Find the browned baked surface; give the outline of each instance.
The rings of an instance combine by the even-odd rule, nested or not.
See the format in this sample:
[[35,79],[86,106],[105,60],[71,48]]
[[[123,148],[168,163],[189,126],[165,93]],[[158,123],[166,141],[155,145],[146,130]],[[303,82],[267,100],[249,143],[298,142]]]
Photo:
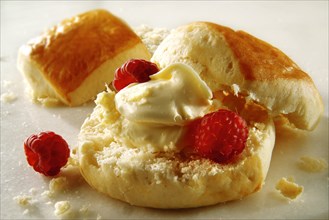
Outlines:
[[162,68],[177,62],[182,62],[191,66],[199,73],[201,77],[214,92],[225,90],[226,91],[232,91],[235,95],[239,93],[243,94],[245,98],[265,107],[272,117],[282,116],[287,118],[291,126],[306,130],[311,130],[315,128],[320,119],[324,109],[321,97],[311,77],[297,66],[291,59],[280,50],[265,42],[249,34],[242,31],[234,31],[231,28],[208,22],[195,22],[179,27],[171,32],[168,36],[159,46],[153,55],[152,60]]
[[112,58],[121,52],[132,47],[142,42],[139,38],[130,28],[130,27],[117,17],[104,10],[93,10],[65,20],[49,30],[40,38],[39,42],[34,44],[30,44],[31,50],[30,56],[36,63],[45,75],[57,88],[61,90],[62,95],[65,95],[79,87],[84,80],[89,75],[100,65],[107,60]]
[[310,77],[303,71],[286,55],[281,51],[266,42],[259,39],[243,31],[235,31],[227,27],[208,22],[204,22],[212,28],[221,33],[225,38],[235,57],[239,62],[240,71],[244,76],[246,80],[256,80],[254,81],[272,80],[280,78],[297,79],[312,81]]

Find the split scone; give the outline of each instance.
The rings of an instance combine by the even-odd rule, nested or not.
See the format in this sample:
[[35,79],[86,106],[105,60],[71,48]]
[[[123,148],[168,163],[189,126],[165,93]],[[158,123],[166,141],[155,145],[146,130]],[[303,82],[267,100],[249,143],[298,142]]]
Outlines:
[[313,130],[322,115],[324,109],[321,97],[310,76],[303,71],[286,55],[278,49],[263,41],[243,31],[235,31],[230,28],[207,22],[195,22],[177,28],[170,33],[159,46],[152,57],[152,61],[158,64],[161,69],[173,63],[180,62],[187,64],[194,68],[207,83],[214,92],[225,91],[243,96],[267,108],[273,118],[278,119],[285,118],[290,125],[304,130]]
[[[133,83],[116,92],[110,90],[100,93],[95,101],[97,105],[92,113],[83,124],[79,136],[78,154],[81,173],[89,184],[96,189],[112,197],[134,205],[158,208],[182,208],[199,207],[242,198],[261,189],[268,171],[275,139],[275,127],[272,118],[285,117],[292,124],[301,129],[313,129],[323,110],[322,101],[310,77],[278,49],[243,32],[235,32],[231,29],[214,24],[199,22],[177,28],[163,41],[155,52],[152,60],[158,64],[160,71],[150,76],[150,80],[142,83]],[[218,118],[202,119],[224,109],[239,114],[246,122],[248,134],[243,150],[227,161],[218,161],[208,155],[218,151],[209,150],[205,155],[200,147],[195,147],[195,140],[219,140],[213,132],[213,126]],[[201,135],[188,128],[200,119],[204,123],[205,132]],[[231,151],[230,147],[220,152],[223,156]]]
[[185,137],[189,137],[187,126],[191,120],[202,117],[209,112],[214,112],[219,108],[227,109],[213,95],[210,89],[194,70],[183,64],[173,64],[151,76],[151,80],[144,83],[130,85],[116,93],[110,90],[99,94],[96,100],[97,105],[92,113],[83,124],[79,136],[79,145],[78,154],[81,173],[89,184],[96,189],[112,197],[129,203],[133,205],[158,208],[180,208],[199,207],[242,198],[261,189],[268,171],[275,139],[275,129],[271,118],[261,109],[253,110],[260,117],[254,117],[251,122],[247,117],[249,134],[244,150],[231,161],[226,163],[218,163],[193,152]]
[[105,84],[111,82],[116,68],[120,66],[128,59],[135,58],[150,59],[151,56],[146,47],[140,39],[124,21],[105,10],[92,10],[65,20],[47,31],[43,34],[20,47],[18,57],[18,68],[23,73],[29,84],[32,90],[32,95],[34,100],[40,101],[48,99],[56,99],[65,104],[71,106],[75,106],[80,105],[94,98],[97,94],[105,89]]

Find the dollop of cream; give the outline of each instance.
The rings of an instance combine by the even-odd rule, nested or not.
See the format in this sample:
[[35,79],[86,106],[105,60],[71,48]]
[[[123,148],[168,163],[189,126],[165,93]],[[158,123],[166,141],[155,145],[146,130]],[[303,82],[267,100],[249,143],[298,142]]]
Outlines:
[[181,126],[196,118],[201,117],[208,113],[209,109],[212,104],[212,92],[208,86],[192,68],[184,64],[177,63],[169,66],[155,74],[150,76],[151,80],[144,83],[132,84],[119,91],[115,97],[115,105],[120,114],[130,121],[136,123],[150,123],[154,125],[168,126],[172,126],[176,125]]
[[183,138],[186,131],[185,125],[190,121],[196,118],[201,117],[208,113],[213,103],[212,98],[212,92],[208,86],[192,68],[184,64],[177,63],[171,65],[155,74],[150,76],[151,80],[144,83],[138,83],[132,84],[119,91],[115,96],[115,104],[117,111],[121,114],[122,122],[122,126],[121,141],[126,145],[132,147],[140,147],[152,152],[163,151],[171,151],[176,152],[181,150],[184,146],[184,142]]

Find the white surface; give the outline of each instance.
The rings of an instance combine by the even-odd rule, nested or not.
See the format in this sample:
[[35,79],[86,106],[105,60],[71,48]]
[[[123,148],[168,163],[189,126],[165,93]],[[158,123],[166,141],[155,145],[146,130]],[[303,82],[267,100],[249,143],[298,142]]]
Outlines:
[[[46,199],[40,195],[48,186],[49,179],[37,174],[27,165],[23,151],[23,141],[31,134],[46,130],[52,130],[62,135],[72,147],[76,145],[79,128],[87,115],[95,105],[92,103],[84,107],[72,108],[63,107],[55,108],[45,108],[31,103],[25,94],[25,85],[22,77],[16,68],[16,60],[18,47],[47,28],[66,18],[93,8],[104,8],[123,18],[132,26],[146,24],[151,26],[172,28],[191,21],[206,20],[246,31],[278,47],[291,57],[303,69],[311,75],[319,89],[325,103],[325,115],[315,131],[307,134],[292,137],[282,136],[278,137],[266,183],[262,191],[248,197],[243,200],[197,209],[166,211],[134,207],[99,194],[82,182],[71,192],[65,193],[51,201],[70,200],[74,210],[78,210],[83,205],[90,205],[89,218],[96,218],[98,213],[103,219],[118,218],[185,218],[189,219],[212,218],[258,219],[288,218],[292,219],[303,218],[307,219],[328,218],[328,170],[318,173],[308,173],[298,169],[297,164],[300,156],[307,155],[324,158],[328,162],[328,5],[328,1],[256,2],[225,2],[221,1],[199,2],[120,2],[57,2],[45,1],[29,2],[1,1],[1,93],[13,92],[18,98],[10,103],[1,102],[1,219],[31,219],[40,218],[49,219],[54,218],[54,205],[43,204]],[[279,196],[275,189],[275,184],[282,176],[294,176],[297,183],[304,186],[304,193],[295,201],[290,202]],[[21,207],[12,198],[18,195],[31,195],[36,202],[32,207]],[[36,188],[34,193],[28,192],[32,188]],[[23,214],[26,208],[30,212]],[[8,87],[8,82],[13,82]]]

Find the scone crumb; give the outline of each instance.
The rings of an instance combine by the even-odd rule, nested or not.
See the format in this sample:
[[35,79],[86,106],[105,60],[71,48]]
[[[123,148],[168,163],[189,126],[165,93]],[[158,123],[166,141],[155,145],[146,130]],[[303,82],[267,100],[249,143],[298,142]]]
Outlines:
[[42,195],[40,196],[45,196],[49,198],[53,198],[54,196],[54,192],[48,191],[50,190],[46,190],[40,194]]
[[310,172],[320,172],[328,168],[328,165],[326,161],[320,158],[316,158],[309,156],[304,156],[300,157],[300,160],[298,164],[299,168],[305,171]]
[[29,209],[25,209],[22,214],[25,215],[29,214],[30,213]]
[[88,214],[90,206],[90,204],[86,205],[83,205],[79,210],[80,213],[85,216],[86,215]]
[[100,214],[97,214],[96,220],[101,220],[102,218]]
[[53,178],[49,183],[49,188],[50,192],[55,194],[56,193],[61,192],[65,192],[67,190],[69,183],[68,185],[68,181],[66,177],[56,177],[58,178]]
[[290,199],[294,199],[298,197],[303,191],[303,186],[301,186],[295,183],[293,178],[291,177],[288,178],[284,177],[278,181],[276,185],[276,189],[285,197]]
[[8,92],[1,94],[1,98],[0,98],[2,103],[10,103],[14,102],[17,98],[17,96],[12,92]]
[[4,80],[0,82],[2,83],[1,84],[3,88],[8,89],[12,87],[13,86],[13,82],[12,81]]
[[61,105],[62,103],[59,99],[52,97],[34,97],[33,101],[36,103],[40,104],[45,107],[53,107]]
[[54,214],[57,216],[62,216],[60,217],[68,216],[72,213],[71,209],[71,205],[69,201],[58,201],[60,202],[56,202],[54,206],[55,208]]
[[37,193],[37,189],[35,188],[30,188],[29,193],[30,191],[31,195],[36,195]]
[[18,205],[22,206],[26,206],[31,204],[32,197],[30,196],[22,195],[20,195],[15,197],[12,199],[16,201]]

